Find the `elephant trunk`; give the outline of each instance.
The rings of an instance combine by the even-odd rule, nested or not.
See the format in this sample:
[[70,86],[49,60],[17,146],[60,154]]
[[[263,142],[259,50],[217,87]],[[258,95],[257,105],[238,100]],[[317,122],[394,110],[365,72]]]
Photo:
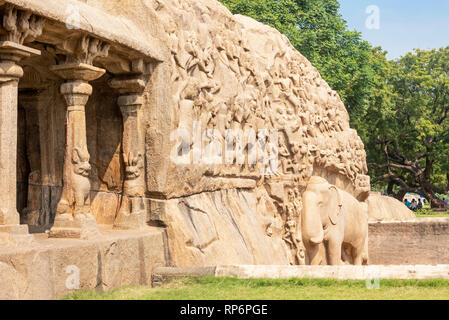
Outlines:
[[319,209],[316,205],[315,196],[313,193],[308,194],[306,191],[303,195],[303,204],[302,221],[301,223],[303,236],[304,240],[305,240],[312,244],[319,244],[323,242],[324,236],[324,231],[322,225],[321,217]]

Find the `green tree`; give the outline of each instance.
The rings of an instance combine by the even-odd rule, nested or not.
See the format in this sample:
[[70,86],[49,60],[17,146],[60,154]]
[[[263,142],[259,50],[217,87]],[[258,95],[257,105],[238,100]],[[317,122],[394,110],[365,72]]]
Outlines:
[[249,16],[263,23],[271,26],[287,36],[295,48],[303,54],[320,72],[322,76],[333,89],[337,91],[345,104],[353,120],[364,114],[371,91],[373,72],[370,67],[371,45],[367,42],[362,40],[360,33],[348,30],[346,22],[339,13],[340,6],[338,0],[219,0],[235,14],[241,14]]
[[427,51],[416,49],[414,53],[409,53],[396,61],[388,61],[379,47],[373,50],[371,64],[375,74],[373,85],[374,87],[365,116],[356,120],[356,126],[366,145],[371,176],[374,183],[385,183],[388,187],[388,192],[400,199],[408,192],[414,192],[422,195],[428,200],[433,208],[444,208],[444,202],[437,197],[437,193],[444,194],[449,191],[449,81],[449,47]]

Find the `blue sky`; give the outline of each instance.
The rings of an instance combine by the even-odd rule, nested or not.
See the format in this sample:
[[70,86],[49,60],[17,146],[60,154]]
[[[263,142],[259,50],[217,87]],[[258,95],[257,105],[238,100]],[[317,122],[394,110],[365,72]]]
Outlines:
[[[427,49],[444,47],[449,46],[449,0],[340,0],[341,7],[340,11],[343,17],[348,23],[350,29],[362,32],[364,38],[373,44],[382,46],[384,50],[388,51],[388,58],[395,59],[416,48]],[[372,28],[370,29],[366,27],[366,21],[371,15],[366,12],[367,8],[373,5],[379,7],[379,29]]]

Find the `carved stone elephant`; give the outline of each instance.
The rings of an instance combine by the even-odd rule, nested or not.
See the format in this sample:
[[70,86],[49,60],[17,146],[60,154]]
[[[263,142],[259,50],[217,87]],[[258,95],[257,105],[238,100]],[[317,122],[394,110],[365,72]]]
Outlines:
[[324,179],[320,177],[312,177],[302,197],[303,201],[303,208],[301,224],[303,240],[307,250],[310,265],[319,265],[322,261],[322,257],[320,254],[320,244],[323,243],[326,250],[328,264],[333,265],[339,265],[343,263],[342,254],[345,261],[349,260],[345,252],[349,251],[352,261],[355,265],[368,264],[368,220],[367,205],[357,200],[350,194],[330,184]]

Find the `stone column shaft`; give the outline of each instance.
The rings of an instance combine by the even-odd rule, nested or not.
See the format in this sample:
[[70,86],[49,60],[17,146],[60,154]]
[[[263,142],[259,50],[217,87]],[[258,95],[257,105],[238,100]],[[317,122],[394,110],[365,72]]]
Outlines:
[[124,194],[133,197],[140,197],[144,195],[144,175],[142,174],[143,166],[143,156],[140,147],[141,144],[139,134],[139,128],[138,113],[141,106],[143,104],[142,99],[139,95],[128,95],[124,96],[121,96],[118,103],[123,117],[123,131],[122,144],[123,156],[126,168],[125,167],[126,175],[124,185]]
[[1,209],[0,220],[0,224],[19,224],[19,215],[16,209],[16,179],[17,131],[17,99],[18,81],[10,81],[12,82],[0,84],[0,161],[0,203]]
[[104,74],[105,70],[81,63],[73,63],[51,67],[51,70],[67,81],[61,85],[61,93],[64,97],[67,105],[66,124],[66,142],[63,175],[63,187],[62,196],[58,204],[55,222],[50,234],[51,237],[89,238],[99,234],[98,227],[95,220],[90,211],[90,186],[89,175],[91,168],[89,162],[90,158],[87,147],[87,140],[85,110],[85,106],[92,92],[92,86],[87,82],[97,79]]
[[[66,124],[66,146],[64,160],[64,164],[63,181],[64,179],[63,193],[67,200],[71,203],[72,209],[71,213],[76,216],[78,214],[90,214],[90,204],[89,197],[86,199],[76,199],[77,195],[73,192],[74,182],[74,173],[81,173],[76,167],[82,165],[84,171],[79,176],[79,183],[84,185],[84,187],[90,191],[90,183],[88,176],[91,168],[89,162],[89,154],[87,148],[85,106],[92,92],[92,88],[86,81],[71,81],[64,83],[61,87],[61,92],[64,96],[67,105]],[[66,214],[70,211],[63,210],[59,213]]]
[[21,213],[21,222],[26,224],[34,229],[39,226],[44,217],[41,215],[42,211],[42,192],[43,188],[42,179],[42,159],[40,129],[42,125],[39,120],[40,115],[43,111],[40,107],[39,96],[41,92],[37,89],[30,89],[20,91],[19,102],[20,106],[24,109],[25,119],[24,133],[25,135],[25,155],[28,161],[30,171],[26,179],[28,185],[27,187],[26,204]]
[[17,185],[17,162],[17,137],[18,115],[18,84],[19,80],[23,75],[23,70],[17,63],[22,59],[37,55],[40,55],[40,51],[9,41],[0,42],[0,232],[5,232],[13,234],[27,234],[28,230],[27,226],[20,226],[20,216],[16,209]]
[[114,224],[114,228],[127,229],[140,229],[146,227],[146,214],[144,202],[145,189],[144,168],[144,157],[142,147],[141,134],[139,130],[139,111],[143,103],[143,93],[146,83],[140,76],[134,77],[115,78],[110,81],[110,86],[119,90],[120,94],[118,102],[123,118],[122,152],[125,168],[125,177],[123,193],[119,211]]

